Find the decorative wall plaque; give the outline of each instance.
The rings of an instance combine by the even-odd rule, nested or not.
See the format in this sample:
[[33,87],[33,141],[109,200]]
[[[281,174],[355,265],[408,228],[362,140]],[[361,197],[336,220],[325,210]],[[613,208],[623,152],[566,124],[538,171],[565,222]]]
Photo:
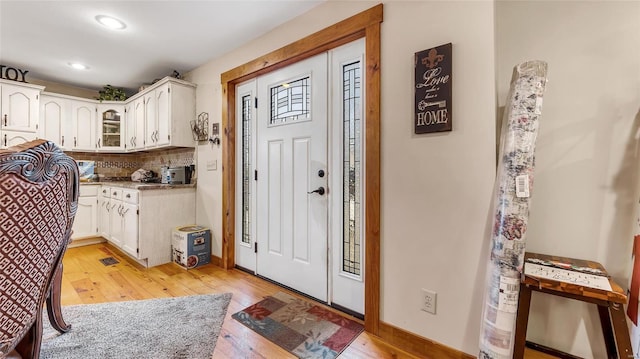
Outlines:
[[447,131],[452,131],[452,44],[448,43],[440,46],[415,53],[415,130],[416,134]]

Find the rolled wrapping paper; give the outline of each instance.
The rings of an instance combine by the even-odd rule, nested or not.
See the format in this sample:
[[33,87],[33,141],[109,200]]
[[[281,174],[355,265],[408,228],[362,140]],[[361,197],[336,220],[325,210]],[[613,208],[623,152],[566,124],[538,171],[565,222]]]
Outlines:
[[523,62],[515,67],[504,113],[499,155],[499,161],[492,204],[494,223],[491,233],[491,249],[487,273],[485,297],[480,330],[479,359],[512,359],[518,300],[520,278],[523,267],[525,248],[525,242],[533,180],[535,143],[538,131],[539,118],[541,114],[543,93],[546,85],[547,65],[544,61],[536,61]]

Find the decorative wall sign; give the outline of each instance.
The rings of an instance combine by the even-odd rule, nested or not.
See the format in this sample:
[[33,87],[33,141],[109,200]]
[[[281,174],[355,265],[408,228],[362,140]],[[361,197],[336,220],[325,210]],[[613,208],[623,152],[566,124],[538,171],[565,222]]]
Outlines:
[[23,70],[3,65],[0,64],[0,78],[15,81],[22,82],[26,82],[26,74],[30,71],[26,70]]
[[452,44],[448,43],[440,46],[422,51],[415,54],[415,130],[415,134],[448,131],[452,131],[452,119],[451,115],[452,101]]

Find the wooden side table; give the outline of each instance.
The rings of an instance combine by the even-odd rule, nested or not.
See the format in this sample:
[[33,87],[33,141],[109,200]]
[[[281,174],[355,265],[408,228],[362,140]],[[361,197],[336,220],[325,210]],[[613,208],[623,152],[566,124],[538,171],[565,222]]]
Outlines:
[[[523,358],[526,341],[526,335],[532,290],[590,303],[597,305],[608,357],[610,359],[629,359],[634,358],[625,314],[624,305],[627,301],[626,295],[622,288],[610,278],[608,279],[612,289],[611,291],[598,289],[549,279],[527,276],[523,276],[520,286],[519,300],[515,335],[514,352],[513,358],[518,359]],[[606,271],[602,265],[596,262],[527,252],[525,256],[525,267],[528,259],[533,258],[545,261],[553,261],[579,267],[595,268],[606,274]],[[561,357],[571,357],[564,353],[547,348]]]

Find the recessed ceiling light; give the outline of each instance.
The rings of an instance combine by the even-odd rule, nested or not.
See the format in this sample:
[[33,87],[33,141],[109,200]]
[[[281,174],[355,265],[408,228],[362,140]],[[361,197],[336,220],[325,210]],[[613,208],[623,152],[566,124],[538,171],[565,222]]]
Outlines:
[[99,15],[95,17],[96,21],[97,21],[104,26],[114,30],[121,30],[125,28],[126,28],[126,24],[120,20],[117,19],[113,17],[105,15]]
[[84,70],[88,69],[88,66],[85,65],[80,63],[69,63],[69,67],[70,66],[75,69],[80,70]]

